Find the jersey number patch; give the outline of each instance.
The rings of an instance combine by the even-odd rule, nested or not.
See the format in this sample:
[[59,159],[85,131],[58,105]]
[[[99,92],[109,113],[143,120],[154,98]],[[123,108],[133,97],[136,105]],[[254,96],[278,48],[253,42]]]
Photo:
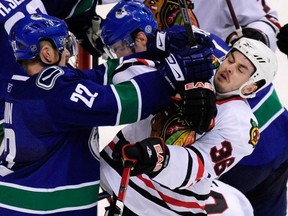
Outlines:
[[78,84],[75,90],[75,92],[71,95],[70,100],[74,102],[78,102],[79,100],[79,99],[83,102],[90,108],[91,108],[93,104],[96,97],[97,97],[98,93],[96,91],[93,95],[88,89],[88,88],[81,84]]
[[235,161],[235,157],[231,157],[232,153],[232,148],[231,143],[227,141],[224,141],[220,144],[223,146],[219,149],[218,149],[215,147],[211,148],[210,153],[211,158],[214,163],[215,163],[214,168],[214,170],[217,175],[218,176],[224,172],[226,168],[227,168]]

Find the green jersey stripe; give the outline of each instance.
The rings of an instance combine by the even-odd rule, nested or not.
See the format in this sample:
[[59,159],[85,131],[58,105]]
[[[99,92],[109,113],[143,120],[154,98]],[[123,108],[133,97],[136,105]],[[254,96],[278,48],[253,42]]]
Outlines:
[[254,114],[256,117],[258,121],[258,125],[260,129],[264,125],[275,115],[282,109],[282,106],[276,93],[274,89],[271,94],[267,98],[256,110],[253,110]]
[[[121,110],[120,115],[119,124],[125,124],[135,122],[138,120],[138,114],[139,102],[139,98],[138,93],[135,87],[132,83],[133,82],[126,82],[119,86],[114,86],[117,92],[118,96],[120,100],[121,106]],[[127,112],[123,113],[122,110],[129,110],[129,114],[127,116]],[[138,104],[138,105],[135,106],[135,104]],[[126,93],[129,92],[129,94]]]
[[61,189],[42,189],[23,187],[17,187],[17,185],[11,184],[0,184],[1,197],[0,201],[1,205],[11,209],[21,209],[25,212],[38,211],[45,211],[47,214],[47,211],[55,212],[60,211],[64,208],[69,208],[73,209],[76,208],[80,208],[84,206],[95,206],[97,202],[98,198],[99,188],[99,181],[92,184],[83,184],[78,187],[61,187]]
[[76,16],[83,13],[87,11],[92,7],[94,0],[81,0],[83,1],[79,1],[75,8],[73,13],[72,16]]

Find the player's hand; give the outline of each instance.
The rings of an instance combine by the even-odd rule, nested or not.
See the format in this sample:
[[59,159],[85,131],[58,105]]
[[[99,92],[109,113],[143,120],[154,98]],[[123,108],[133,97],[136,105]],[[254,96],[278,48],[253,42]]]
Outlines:
[[[69,19],[66,21],[69,27],[75,35],[77,38],[81,46],[92,55],[96,57],[99,57],[105,53],[103,47],[103,43],[100,37],[101,33],[101,24],[102,20],[101,16],[95,15],[89,21],[87,25],[87,20],[83,18],[83,21],[78,15],[74,18]],[[79,26],[81,26],[81,29],[79,29]]]
[[277,45],[280,51],[281,51],[287,55],[288,55],[288,24],[284,25],[281,29],[280,27],[280,31],[277,35]]
[[164,62],[163,61],[159,70],[162,74],[164,76],[165,80],[168,85],[173,91],[178,90],[182,90],[184,84],[192,81],[201,80],[208,80],[212,77],[213,73],[214,66],[212,62],[213,62],[213,49],[205,47],[199,44],[197,47],[188,48],[184,48],[180,51],[171,54],[166,58]]
[[186,84],[184,91],[182,94],[182,102],[183,100],[182,111],[183,117],[189,124],[196,133],[201,134],[213,128],[214,124],[214,119],[217,113],[216,100],[216,96],[213,90],[213,87],[210,82],[206,81],[207,82],[194,82]]
[[[177,25],[179,26],[174,26],[165,30],[166,31],[159,31],[154,34],[148,35],[147,50],[154,54],[156,59],[160,59],[161,58],[166,57],[172,52],[178,51],[185,47],[189,47],[189,44],[187,35],[186,31],[184,27]],[[207,46],[205,47],[210,47],[214,49],[214,45],[208,33],[195,27],[193,27],[194,36],[197,44]]]
[[262,42],[268,46],[270,46],[269,38],[268,37],[265,33],[258,29],[247,27],[242,29],[242,34],[244,34],[240,37],[239,38],[236,32],[231,33],[228,37],[227,36],[226,42],[231,45],[232,45],[242,37],[245,37],[261,41]]
[[115,148],[112,155],[114,160],[119,160],[120,155],[123,161],[133,161],[134,166],[131,171],[131,175],[133,176],[141,174],[148,174],[152,177],[158,174],[162,169],[166,167],[169,160],[169,150],[167,146],[163,142],[162,138],[155,137],[151,137],[143,140],[134,144],[122,144]]

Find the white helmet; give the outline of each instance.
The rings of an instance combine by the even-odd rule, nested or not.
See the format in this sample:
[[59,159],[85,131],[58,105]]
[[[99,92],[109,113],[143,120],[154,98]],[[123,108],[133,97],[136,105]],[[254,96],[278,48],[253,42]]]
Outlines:
[[[239,51],[248,58],[255,67],[255,71],[246,83],[243,84],[239,89],[239,95],[244,98],[250,98],[255,97],[256,93],[270,84],[273,80],[276,74],[278,67],[277,58],[273,51],[267,46],[263,42],[256,40],[243,37],[238,40],[232,47],[231,50],[235,50],[235,49]],[[242,94],[242,88],[252,83],[257,83],[258,87],[256,91],[251,94],[247,95]]]

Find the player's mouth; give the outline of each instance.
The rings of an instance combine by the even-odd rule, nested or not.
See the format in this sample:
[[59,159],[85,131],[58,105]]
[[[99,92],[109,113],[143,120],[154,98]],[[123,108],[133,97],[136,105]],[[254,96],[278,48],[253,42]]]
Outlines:
[[224,71],[220,73],[221,80],[225,80],[225,81],[229,82],[229,77],[228,73],[227,73]]

